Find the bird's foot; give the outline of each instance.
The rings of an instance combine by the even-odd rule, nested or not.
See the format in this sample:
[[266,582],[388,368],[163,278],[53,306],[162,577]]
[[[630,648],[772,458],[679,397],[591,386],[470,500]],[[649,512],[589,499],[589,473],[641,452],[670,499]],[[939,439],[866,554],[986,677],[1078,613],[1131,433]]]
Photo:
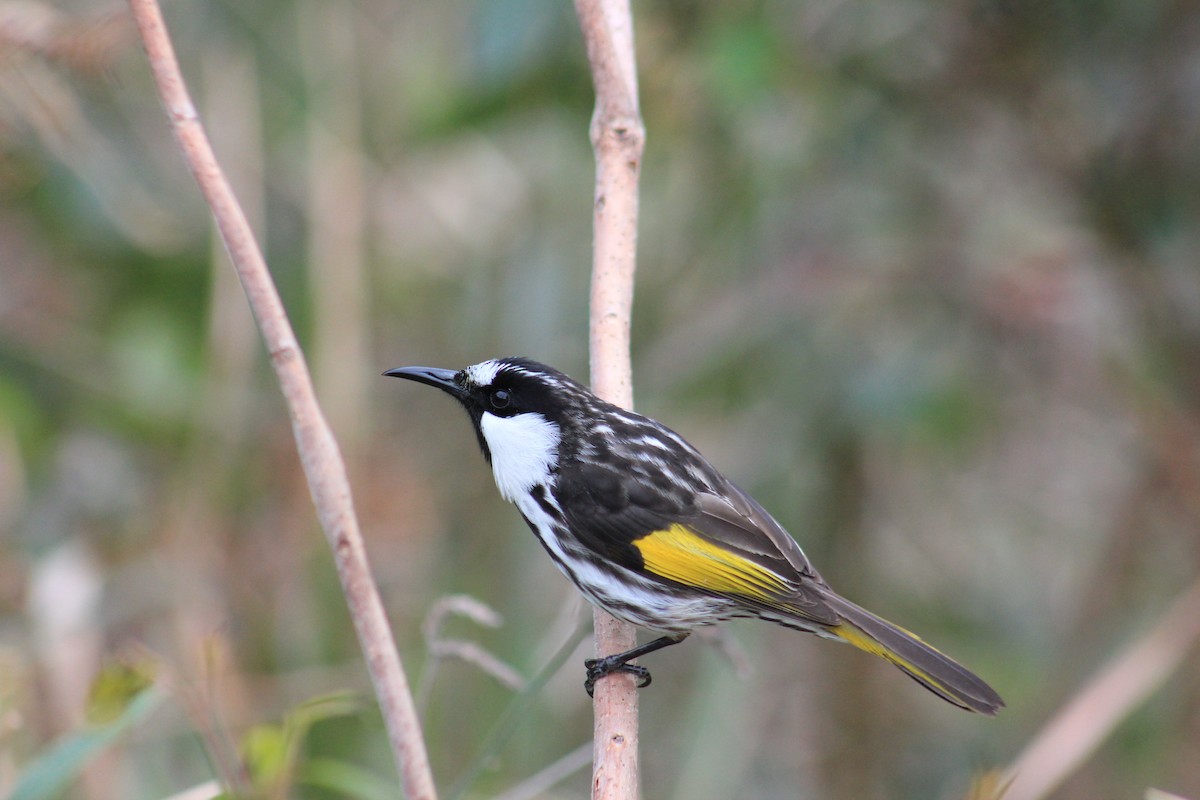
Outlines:
[[624,673],[632,675],[639,680],[636,688],[644,688],[650,684],[652,679],[649,670],[642,666],[628,663],[622,660],[620,654],[597,659],[589,659],[584,662],[587,675],[584,686],[590,698],[594,695],[595,682],[606,676],[616,673]]

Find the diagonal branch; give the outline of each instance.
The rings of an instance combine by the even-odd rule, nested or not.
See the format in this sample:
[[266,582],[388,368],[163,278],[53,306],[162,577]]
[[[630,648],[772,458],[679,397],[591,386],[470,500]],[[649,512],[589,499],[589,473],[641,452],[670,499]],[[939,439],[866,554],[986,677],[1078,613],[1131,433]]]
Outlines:
[[[597,164],[594,204],[594,230],[590,333],[591,383],[598,396],[627,408],[632,408],[630,329],[636,255],[639,177],[645,136],[638,105],[632,19],[628,0],[574,0],[584,38],[596,92],[596,104],[590,131]],[[615,674],[596,684],[594,706],[593,799],[627,800],[639,796],[637,691],[632,676]],[[636,632],[631,624],[620,622],[599,608],[594,614],[597,657],[629,650],[636,644]]]
[[186,87],[157,0],[129,0],[164,107],[188,165],[212,211],[220,233],[250,303],[286,401],[301,462],[319,518],[333,552],[336,565],[389,734],[406,796],[414,800],[432,800],[436,797],[421,729],[403,668],[367,561],[341,453],[316,401],[308,368],[251,228],[216,159]]
[[1174,601],[1152,629],[1125,649],[1075,695],[1025,748],[1006,773],[1004,800],[1036,800],[1047,796],[1085,761],[1114,729],[1177,669],[1200,638],[1200,580],[1197,580]]

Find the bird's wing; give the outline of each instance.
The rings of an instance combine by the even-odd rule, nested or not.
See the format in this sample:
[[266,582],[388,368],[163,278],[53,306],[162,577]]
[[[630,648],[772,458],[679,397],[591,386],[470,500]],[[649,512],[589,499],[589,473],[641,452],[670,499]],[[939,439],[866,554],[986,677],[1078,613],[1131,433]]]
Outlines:
[[582,544],[603,557],[653,579],[676,584],[759,607],[790,613],[832,626],[839,620],[835,612],[826,605],[816,587],[824,584],[791,537],[755,501],[731,483],[717,491],[673,495],[635,475],[625,475],[602,468],[591,468],[563,493],[563,508],[568,524]]
[[704,519],[703,527],[727,546],[764,560],[773,569],[782,575],[794,574],[797,582],[804,580],[824,582],[793,537],[756,501],[739,487],[726,480],[718,491],[701,493],[697,497],[697,504]]

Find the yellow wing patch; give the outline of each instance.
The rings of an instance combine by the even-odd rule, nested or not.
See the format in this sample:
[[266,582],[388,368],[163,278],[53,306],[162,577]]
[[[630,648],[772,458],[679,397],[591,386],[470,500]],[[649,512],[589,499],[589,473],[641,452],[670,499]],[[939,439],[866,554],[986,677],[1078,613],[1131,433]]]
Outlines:
[[677,523],[663,530],[657,530],[632,542],[640,552],[646,569],[655,574],[679,583],[719,593],[740,595],[771,603],[787,590],[787,585],[775,574],[761,565],[722,548],[704,539],[685,526]]

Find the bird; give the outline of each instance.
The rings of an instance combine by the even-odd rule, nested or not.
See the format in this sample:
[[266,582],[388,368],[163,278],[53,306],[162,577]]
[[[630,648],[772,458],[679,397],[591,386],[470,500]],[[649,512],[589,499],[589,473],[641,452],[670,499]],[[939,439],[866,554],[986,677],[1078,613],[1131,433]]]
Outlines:
[[629,673],[645,688],[652,679],[647,667],[630,662],[685,639],[697,628],[741,618],[754,618],[850,645],[885,659],[937,696],[960,708],[993,716],[1005,705],[999,694],[980,678],[915,635],[842,597],[827,585],[795,540],[757,501],[718,471],[695,447],[662,423],[605,401],[561,371],[527,358],[507,357],[486,360],[459,370],[414,366],[391,369],[382,374],[435,387],[455,398],[467,412],[500,494],[515,506],[555,565],[590,601],[616,617],[659,635],[627,651],[585,661],[585,689],[592,696],[596,682],[613,673]]

